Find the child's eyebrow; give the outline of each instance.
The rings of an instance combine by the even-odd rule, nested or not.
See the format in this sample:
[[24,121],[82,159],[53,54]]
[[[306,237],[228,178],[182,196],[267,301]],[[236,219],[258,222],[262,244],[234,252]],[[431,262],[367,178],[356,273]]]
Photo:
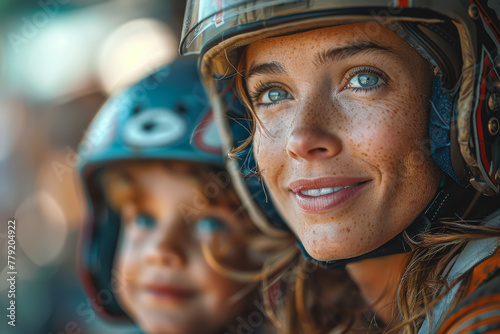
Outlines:
[[132,202],[134,199],[134,194],[137,193],[137,186],[133,178],[125,172],[121,171],[118,171],[107,174],[106,173],[103,179],[103,183],[104,193],[107,200],[113,207],[118,208],[122,206],[126,203]]

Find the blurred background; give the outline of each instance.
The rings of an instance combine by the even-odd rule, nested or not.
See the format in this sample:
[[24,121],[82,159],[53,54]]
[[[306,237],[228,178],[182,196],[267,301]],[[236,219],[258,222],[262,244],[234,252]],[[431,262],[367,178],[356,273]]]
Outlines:
[[[178,44],[185,5],[184,0],[0,0],[0,248],[0,333],[44,334],[117,333],[141,333],[136,328],[122,324],[111,324],[98,319],[90,308],[79,282],[75,266],[77,235],[84,215],[76,173],[75,151],[90,121],[108,96],[170,62],[178,56]],[[7,325],[8,290],[7,273],[7,221],[16,218],[16,328]]]

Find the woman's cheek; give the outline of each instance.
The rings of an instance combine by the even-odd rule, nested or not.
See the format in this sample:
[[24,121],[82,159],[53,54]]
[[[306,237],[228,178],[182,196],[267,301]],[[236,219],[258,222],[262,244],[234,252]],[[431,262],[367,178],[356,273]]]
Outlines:
[[268,165],[270,159],[275,159],[279,153],[285,150],[287,143],[283,135],[285,132],[282,125],[276,123],[266,122],[263,127],[261,126],[257,126],[253,141],[254,152],[256,160],[261,169]]
[[357,151],[366,157],[373,155],[380,155],[391,146],[398,141],[398,137],[393,125],[394,115],[393,111],[381,108],[376,108],[372,106],[359,106],[358,104],[357,108],[362,110],[362,113],[358,112],[354,113],[354,117],[350,118],[344,122],[343,127],[338,130],[341,132],[344,143],[342,145],[346,148],[350,147],[355,151]]

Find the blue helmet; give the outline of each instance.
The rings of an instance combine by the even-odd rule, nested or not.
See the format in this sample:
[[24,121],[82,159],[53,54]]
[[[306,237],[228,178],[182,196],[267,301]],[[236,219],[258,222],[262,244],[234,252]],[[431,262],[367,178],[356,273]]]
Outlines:
[[182,59],[160,69],[106,102],[94,119],[79,146],[79,174],[83,184],[88,212],[80,239],[79,270],[87,294],[95,309],[105,317],[117,319],[128,319],[116,301],[112,288],[119,278],[112,272],[114,256],[119,234],[120,222],[118,214],[111,209],[104,199],[104,195],[99,176],[104,168],[110,164],[121,161],[158,159],[165,160],[178,160],[208,164],[220,168],[224,168],[224,158],[221,152],[221,143],[207,99],[197,73],[196,61],[192,59]]

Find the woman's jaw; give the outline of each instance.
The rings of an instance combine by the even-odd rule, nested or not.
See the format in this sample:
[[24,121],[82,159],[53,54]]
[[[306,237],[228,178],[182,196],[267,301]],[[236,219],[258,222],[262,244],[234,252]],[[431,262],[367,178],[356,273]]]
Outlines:
[[364,254],[382,245],[408,227],[431,200],[439,182],[439,173],[428,152],[428,114],[431,89],[432,73],[426,61],[398,35],[387,28],[381,27],[376,37],[360,34],[364,29],[364,24],[333,27],[282,37],[268,39],[253,43],[246,49],[246,87],[252,100],[253,108],[266,130],[258,127],[254,140],[255,155],[274,203],[311,256],[320,260],[342,259]]

